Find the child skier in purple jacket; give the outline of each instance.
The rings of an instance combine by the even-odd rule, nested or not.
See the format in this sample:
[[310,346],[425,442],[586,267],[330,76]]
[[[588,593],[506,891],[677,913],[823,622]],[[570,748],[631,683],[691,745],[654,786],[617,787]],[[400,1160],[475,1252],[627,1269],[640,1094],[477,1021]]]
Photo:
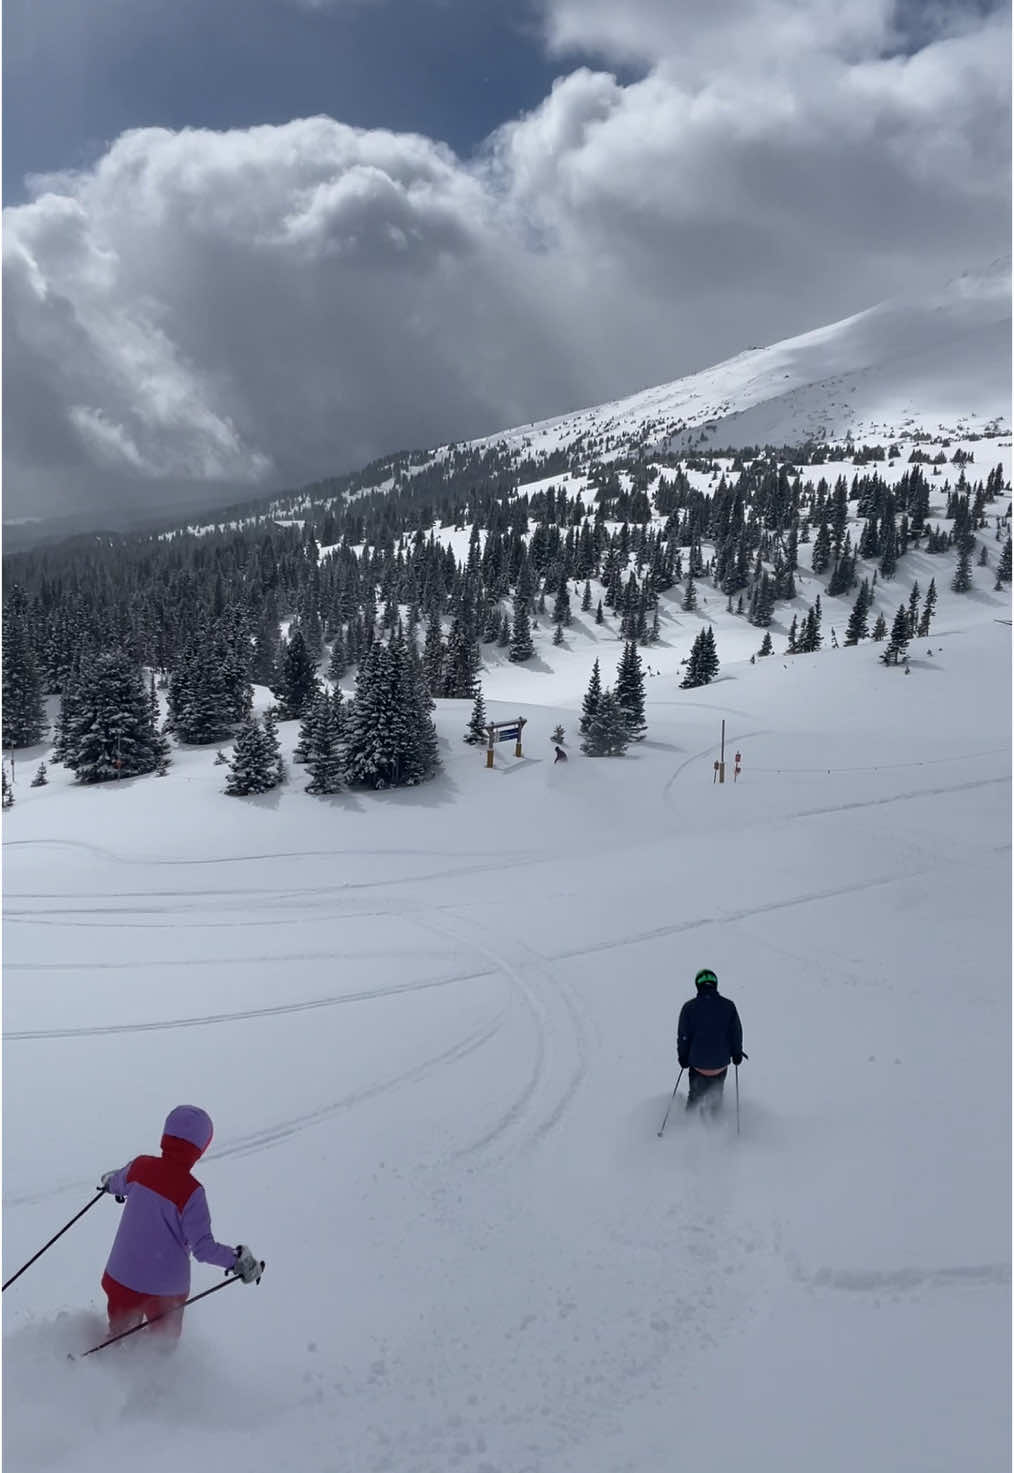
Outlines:
[[102,1280],[107,1297],[110,1335],[116,1335],[158,1318],[156,1329],[176,1339],[183,1328],[181,1307],[190,1293],[190,1255],[236,1274],[246,1282],[259,1281],[262,1267],[248,1247],[231,1248],[216,1241],[212,1234],[209,1209],[204,1189],[190,1171],[211,1143],[214,1125],[205,1110],[186,1105],[173,1108],[165,1122],[160,1157],[139,1155],[121,1169],[103,1174],[100,1187],[126,1203]]

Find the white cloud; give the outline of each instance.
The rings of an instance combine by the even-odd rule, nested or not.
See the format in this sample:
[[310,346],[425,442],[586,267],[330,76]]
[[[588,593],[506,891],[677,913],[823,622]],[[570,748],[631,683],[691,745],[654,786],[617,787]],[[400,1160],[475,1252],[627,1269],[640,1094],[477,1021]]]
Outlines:
[[252,487],[311,479],[397,448],[480,434],[675,376],[752,345],[832,320],[905,286],[928,285],[1005,250],[1009,224],[1006,20],[958,23],[940,11],[931,37],[912,54],[885,55],[899,33],[888,0],[743,0],[629,1],[551,0],[547,22],[555,46],[579,45],[650,63],[642,79],[623,86],[612,74],[582,68],[561,79],[534,112],[502,127],[470,164],[426,137],[353,129],[323,117],[228,132],[139,130],[121,136],[91,171],[36,181],[33,201],[5,212],[8,504],[46,485],[72,485],[79,496],[103,494],[116,476],[155,495],[181,481],[223,481]]

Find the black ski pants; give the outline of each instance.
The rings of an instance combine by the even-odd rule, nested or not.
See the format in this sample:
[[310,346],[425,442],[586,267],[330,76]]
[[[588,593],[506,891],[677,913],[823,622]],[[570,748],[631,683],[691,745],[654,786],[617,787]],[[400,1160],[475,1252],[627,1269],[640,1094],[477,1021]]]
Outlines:
[[687,1103],[687,1109],[700,1107],[709,1111],[717,1111],[721,1106],[727,1069],[716,1075],[704,1075],[691,1067],[688,1071],[688,1083],[689,1087]]

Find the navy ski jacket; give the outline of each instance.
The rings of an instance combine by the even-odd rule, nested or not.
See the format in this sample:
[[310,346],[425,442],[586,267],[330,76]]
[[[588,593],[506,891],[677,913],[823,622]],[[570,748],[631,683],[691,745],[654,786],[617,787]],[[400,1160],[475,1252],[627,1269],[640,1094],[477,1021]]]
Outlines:
[[711,989],[703,989],[683,1005],[679,1016],[677,1038],[678,1061],[680,1066],[705,1070],[726,1068],[732,1058],[738,1058],[742,1053],[742,1025],[735,1005],[732,1000]]

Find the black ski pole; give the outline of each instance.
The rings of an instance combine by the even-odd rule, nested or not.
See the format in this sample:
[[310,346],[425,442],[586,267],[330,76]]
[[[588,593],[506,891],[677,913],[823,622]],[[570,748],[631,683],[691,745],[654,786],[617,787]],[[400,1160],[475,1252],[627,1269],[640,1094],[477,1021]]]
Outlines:
[[685,1068],[681,1067],[670,1101],[660,1128],[657,1134],[659,1138],[663,1135],[676,1094]]
[[[227,1271],[228,1275],[223,1283],[218,1284],[186,1300],[182,1305],[151,1317],[139,1325],[115,1335],[84,1352],[80,1358],[93,1354],[110,1345],[130,1336],[172,1314],[181,1313],[182,1309],[229,1286],[229,1284],[242,1281],[239,1276]],[[266,1264],[262,1260],[260,1266],[262,1272]],[[260,1282],[259,1277],[256,1282]]]
[[58,1232],[41,1248],[9,1279],[2,1286],[1,1292],[12,1284],[67,1231],[74,1223],[97,1203],[105,1193],[105,1189],[101,1187],[97,1189],[98,1194],[93,1198]]
[[735,1065],[735,1072],[736,1098],[736,1109],[737,1135],[740,1135],[740,1099],[739,1092],[738,1065]]

